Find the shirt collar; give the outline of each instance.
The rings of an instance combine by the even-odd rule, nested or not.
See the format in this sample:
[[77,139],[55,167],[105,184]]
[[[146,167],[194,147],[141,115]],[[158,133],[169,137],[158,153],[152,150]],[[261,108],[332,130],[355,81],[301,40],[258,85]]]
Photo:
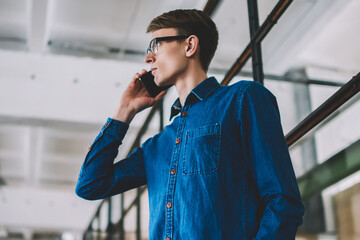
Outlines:
[[[216,79],[215,77],[209,77],[200,83],[190,92],[185,101],[185,105],[188,105],[196,101],[202,101],[208,97],[211,93],[217,89],[220,85]],[[171,108],[171,113],[169,121],[175,116],[181,112],[182,106],[181,106],[179,98],[177,98]]]

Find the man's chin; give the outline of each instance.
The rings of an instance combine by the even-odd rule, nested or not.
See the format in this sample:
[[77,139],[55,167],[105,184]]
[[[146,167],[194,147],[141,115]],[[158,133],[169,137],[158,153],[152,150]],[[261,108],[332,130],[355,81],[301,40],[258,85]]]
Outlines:
[[166,84],[163,84],[165,83],[156,77],[154,79],[155,84],[160,87],[166,86]]
[[160,83],[156,77],[155,76],[154,81],[157,86],[161,86],[161,81]]
[[154,80],[155,84],[160,87],[168,87],[173,85],[170,80],[171,79],[162,79],[156,76],[155,75]]

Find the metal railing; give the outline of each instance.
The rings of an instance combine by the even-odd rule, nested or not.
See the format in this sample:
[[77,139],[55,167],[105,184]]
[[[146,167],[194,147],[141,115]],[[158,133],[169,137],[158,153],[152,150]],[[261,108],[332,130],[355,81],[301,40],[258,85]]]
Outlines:
[[355,76],[343,86],[315,110],[311,113],[292,130],[286,135],[286,142],[289,147],[302,137],[326,118],[330,116],[334,112],[338,109],[346,102],[360,91],[360,73]]
[[221,83],[221,85],[228,85],[232,79],[241,69],[246,63],[251,56],[252,52],[253,52],[252,48],[261,42],[269,32],[292,2],[294,0],[280,0],[268,16],[262,25],[256,31],[252,37],[251,40],[227,73]]

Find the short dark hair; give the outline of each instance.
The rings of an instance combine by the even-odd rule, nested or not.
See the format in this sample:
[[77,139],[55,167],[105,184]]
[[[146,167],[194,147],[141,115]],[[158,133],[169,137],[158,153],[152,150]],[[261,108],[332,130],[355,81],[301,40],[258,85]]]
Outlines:
[[187,35],[185,36],[195,35],[199,38],[200,51],[200,61],[203,69],[206,71],[208,70],[210,63],[215,53],[218,43],[218,33],[217,28],[215,24],[207,14],[202,11],[194,9],[178,9],[163,14],[153,19],[150,23],[147,28],[147,32],[153,32],[165,28],[176,28],[178,35]]

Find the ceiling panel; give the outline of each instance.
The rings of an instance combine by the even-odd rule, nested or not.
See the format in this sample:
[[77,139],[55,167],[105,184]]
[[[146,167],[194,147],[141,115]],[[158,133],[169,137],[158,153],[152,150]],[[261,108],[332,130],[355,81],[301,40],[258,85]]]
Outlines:
[[132,15],[138,2],[129,0],[125,1],[109,0],[100,1],[54,1],[50,8],[51,14],[49,21],[49,39],[53,41],[59,39],[69,41],[82,42],[89,44],[102,45],[112,47],[119,47],[119,45],[123,40]]
[[0,48],[15,49],[26,49],[26,42],[29,19],[27,0],[0,0]]

